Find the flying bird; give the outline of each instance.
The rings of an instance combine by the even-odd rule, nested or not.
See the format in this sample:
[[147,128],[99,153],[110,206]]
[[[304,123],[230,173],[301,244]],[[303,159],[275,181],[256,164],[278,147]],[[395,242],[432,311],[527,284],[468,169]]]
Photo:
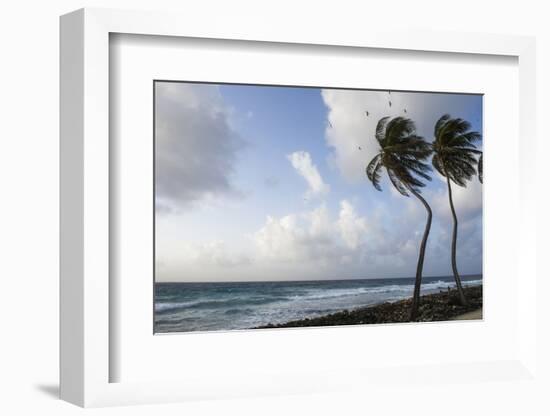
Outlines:
[[328,121],[328,124],[331,129],[333,127],[330,121]]
[[357,147],[359,148],[357,149],[362,150],[360,146]]
[[408,110],[404,109],[404,113],[407,113],[407,111]]
[[393,106],[392,105],[392,103],[390,100],[389,102],[389,107]]
[[365,111],[366,116],[368,117],[369,116],[369,112],[367,111]]

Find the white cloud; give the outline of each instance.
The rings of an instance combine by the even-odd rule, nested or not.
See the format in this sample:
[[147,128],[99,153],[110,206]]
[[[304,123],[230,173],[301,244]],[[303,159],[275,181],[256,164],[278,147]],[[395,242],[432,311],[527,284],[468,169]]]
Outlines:
[[290,214],[279,218],[268,216],[264,225],[252,236],[257,252],[257,262],[282,263],[300,263],[304,266],[311,267],[311,262],[326,261],[329,257],[332,258],[337,245],[334,239],[334,225],[330,220],[326,206],[322,205],[312,211],[298,214]]
[[[322,90],[322,97],[328,109],[328,116],[329,124],[326,129],[325,135],[327,144],[333,149],[332,161],[344,177],[351,182],[365,180],[365,170],[366,166],[378,151],[378,147],[373,137],[374,133],[374,127],[373,120],[378,120],[380,115],[376,112],[374,108],[382,108],[382,94],[368,94],[362,91]],[[365,113],[368,108],[369,118]]]
[[[241,241],[238,245],[230,241],[213,240],[197,244],[183,244],[169,266],[159,270],[164,280],[197,280],[197,276],[206,281],[233,280],[289,280],[335,278],[362,278],[406,276],[414,276],[420,243],[426,220],[426,213],[420,202],[413,198],[399,198],[401,216],[389,218],[386,210],[370,211],[367,217],[359,213],[355,205],[349,199],[340,200],[337,210],[330,210],[325,202],[313,209],[277,216],[268,216],[263,224],[254,232],[236,237],[235,241]],[[424,275],[439,275],[450,274],[450,222],[434,218],[428,244],[428,255],[425,260]],[[481,265],[481,219],[477,216],[469,220],[464,219],[459,222],[459,272],[464,273],[476,273]],[[247,241],[246,245],[242,244],[243,239]]]
[[260,230],[255,233],[254,238],[258,249],[261,256],[268,259],[278,259],[284,261],[291,261],[296,260],[302,255],[297,251],[301,241],[304,241],[306,235],[304,230],[297,227],[297,220],[296,215],[288,215],[278,219],[268,215],[265,225]]
[[316,167],[313,163],[310,154],[304,151],[298,151],[286,156],[296,170],[306,181],[309,187],[306,196],[319,196],[326,195],[330,189],[329,185],[324,182]]
[[[368,230],[366,218],[358,216],[353,206],[349,201],[343,200],[340,204],[340,211],[337,218],[331,219],[327,206],[323,204],[311,211],[300,214],[291,214],[280,218],[268,217],[263,227],[253,235],[253,237],[261,258],[283,262],[314,262],[322,259],[323,261],[350,262],[352,258],[356,257]],[[310,266],[315,267],[314,263]]]
[[179,83],[156,83],[155,140],[155,165],[156,201],[160,213],[177,211],[196,201],[210,200],[224,196],[238,196],[242,194],[234,187],[231,179],[234,172],[237,154],[244,146],[244,142],[231,127],[230,118],[231,111],[224,102],[216,86]]
[[[389,227],[384,222],[384,214],[372,212],[368,217],[360,215],[353,203],[345,199],[340,201],[338,212],[331,214],[324,203],[311,211],[298,214],[292,214],[278,218],[272,216],[268,217],[265,224],[253,236],[253,241],[258,251],[254,263],[266,270],[274,266],[288,265],[301,272],[304,278],[384,277],[393,276],[413,276],[418,256],[418,252],[426,217],[422,207],[415,209],[420,203],[411,199],[401,198],[405,215],[394,219]],[[445,259],[436,258],[430,259],[431,265],[426,262],[426,272],[446,266]],[[429,243],[435,247],[444,236],[440,236],[442,230],[433,227]],[[447,245],[448,238],[440,244]]]
[[357,249],[361,241],[365,236],[367,231],[367,223],[365,218],[358,217],[352,204],[346,200],[340,202],[341,209],[340,207],[339,218],[337,224],[342,238],[348,247],[353,250]]

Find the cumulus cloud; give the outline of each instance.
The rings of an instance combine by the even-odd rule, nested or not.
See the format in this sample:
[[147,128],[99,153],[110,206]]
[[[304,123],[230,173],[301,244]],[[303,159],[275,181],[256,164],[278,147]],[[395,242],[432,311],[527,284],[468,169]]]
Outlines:
[[245,146],[244,142],[231,127],[230,118],[231,111],[225,103],[216,86],[179,83],[157,83],[155,90],[155,168],[156,203],[160,213],[181,209],[196,201],[217,198],[221,196],[237,196],[241,195],[231,181],[239,151]]
[[[281,280],[340,278],[374,278],[404,276],[414,276],[420,243],[426,220],[426,212],[419,202],[412,198],[400,197],[399,202],[403,216],[389,218],[384,210],[370,212],[366,215],[359,213],[354,203],[346,199],[340,200],[337,209],[330,210],[325,202],[312,209],[279,216],[268,215],[265,221],[257,230],[246,235],[247,245],[236,245],[227,241],[215,240],[198,244],[184,244],[178,252],[177,260],[170,261],[170,267],[161,271],[166,280],[196,280],[195,276],[210,280]],[[435,217],[428,243],[428,255],[425,260],[424,275],[450,275],[450,222]],[[465,274],[478,272],[481,266],[481,220],[479,216],[459,222],[459,271]]]
[[350,262],[352,258],[358,259],[360,255],[360,248],[368,230],[366,218],[358,216],[352,204],[346,200],[342,200],[337,218],[332,218],[325,204],[302,214],[292,214],[278,218],[268,216],[266,222],[262,228],[254,234],[253,238],[261,258],[283,262],[335,261],[339,263]]
[[[252,237],[257,250],[254,263],[263,265],[267,269],[273,265],[291,265],[302,273],[302,278],[358,278],[401,276],[412,276],[415,270],[418,252],[426,217],[425,212],[411,199],[402,198],[404,216],[393,219],[389,227],[384,222],[384,214],[372,212],[368,216],[360,215],[352,202],[343,198],[339,203],[339,208],[332,214],[324,203],[310,211],[278,217],[268,216],[266,222]],[[447,238],[443,241],[439,241],[445,237],[444,229],[433,227],[429,245],[435,247],[444,246],[448,253]],[[426,264],[426,273],[446,268],[445,258],[430,259],[431,264]]]
[[[310,227],[303,223],[303,218],[295,214],[291,214],[278,218],[269,215],[263,227],[254,234],[253,238],[261,260],[282,263],[292,263],[315,260],[319,260],[330,253],[333,243],[329,236],[316,232],[315,227],[310,222]],[[314,221],[315,213],[311,213],[310,221]]]
[[326,195],[329,191],[330,187],[323,180],[311,158],[310,153],[303,151],[298,151],[286,156],[296,170],[306,181],[308,185],[308,190],[305,196],[315,196]]
[[350,249],[354,250],[358,248],[362,238],[364,238],[367,231],[367,224],[366,219],[358,216],[352,204],[348,200],[343,200],[340,204],[339,218],[337,223],[342,239]]

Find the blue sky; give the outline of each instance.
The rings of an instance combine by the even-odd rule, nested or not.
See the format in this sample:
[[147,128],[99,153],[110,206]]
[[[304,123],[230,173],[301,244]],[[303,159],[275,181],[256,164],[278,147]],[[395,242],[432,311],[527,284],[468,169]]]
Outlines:
[[[384,177],[382,182],[383,192],[376,191],[365,176],[364,168],[378,150],[372,134],[379,117],[403,115],[416,120],[418,133],[431,141],[434,122],[445,113],[468,119],[475,130],[482,131],[482,97],[477,95],[439,94],[281,87],[172,83],[156,83],[156,190],[156,228],[157,280],[165,281],[280,280],[404,277],[414,276],[420,238],[425,222],[425,212],[418,200],[399,195]],[[481,273],[481,187],[476,178],[466,189],[454,187],[459,223],[459,270],[465,274]],[[434,211],[434,221],[426,255],[425,275],[450,275],[450,218],[445,182],[436,173],[423,192]]]

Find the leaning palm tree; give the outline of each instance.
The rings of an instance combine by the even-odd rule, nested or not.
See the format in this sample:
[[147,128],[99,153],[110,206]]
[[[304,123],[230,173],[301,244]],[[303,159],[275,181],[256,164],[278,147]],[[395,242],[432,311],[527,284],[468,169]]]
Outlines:
[[[461,304],[467,306],[467,301],[463,290],[456,263],[456,247],[458,222],[453,202],[451,182],[463,187],[476,175],[476,164],[478,177],[482,183],[482,153],[477,148],[475,143],[481,139],[481,135],[475,131],[470,131],[471,127],[469,122],[460,118],[452,118],[446,113],[436,123],[434,130],[434,135],[432,164],[439,173],[446,178],[450,206],[453,219],[453,228],[451,252],[451,260],[453,272]],[[480,155],[479,160],[476,155]]]
[[425,141],[423,137],[416,135],[414,121],[401,117],[396,117],[390,120],[390,117],[385,117],[379,120],[376,128],[375,137],[380,147],[379,153],[371,160],[366,169],[367,176],[377,190],[382,191],[380,184],[381,170],[385,169],[391,182],[400,194],[408,197],[410,193],[420,200],[426,209],[428,214],[423,237],[420,246],[410,319],[415,320],[418,313],[423,266],[426,246],[432,219],[432,211],[425,199],[420,194],[420,188],[426,186],[422,180],[432,180],[428,173],[432,169],[425,161],[432,153],[431,145]]

